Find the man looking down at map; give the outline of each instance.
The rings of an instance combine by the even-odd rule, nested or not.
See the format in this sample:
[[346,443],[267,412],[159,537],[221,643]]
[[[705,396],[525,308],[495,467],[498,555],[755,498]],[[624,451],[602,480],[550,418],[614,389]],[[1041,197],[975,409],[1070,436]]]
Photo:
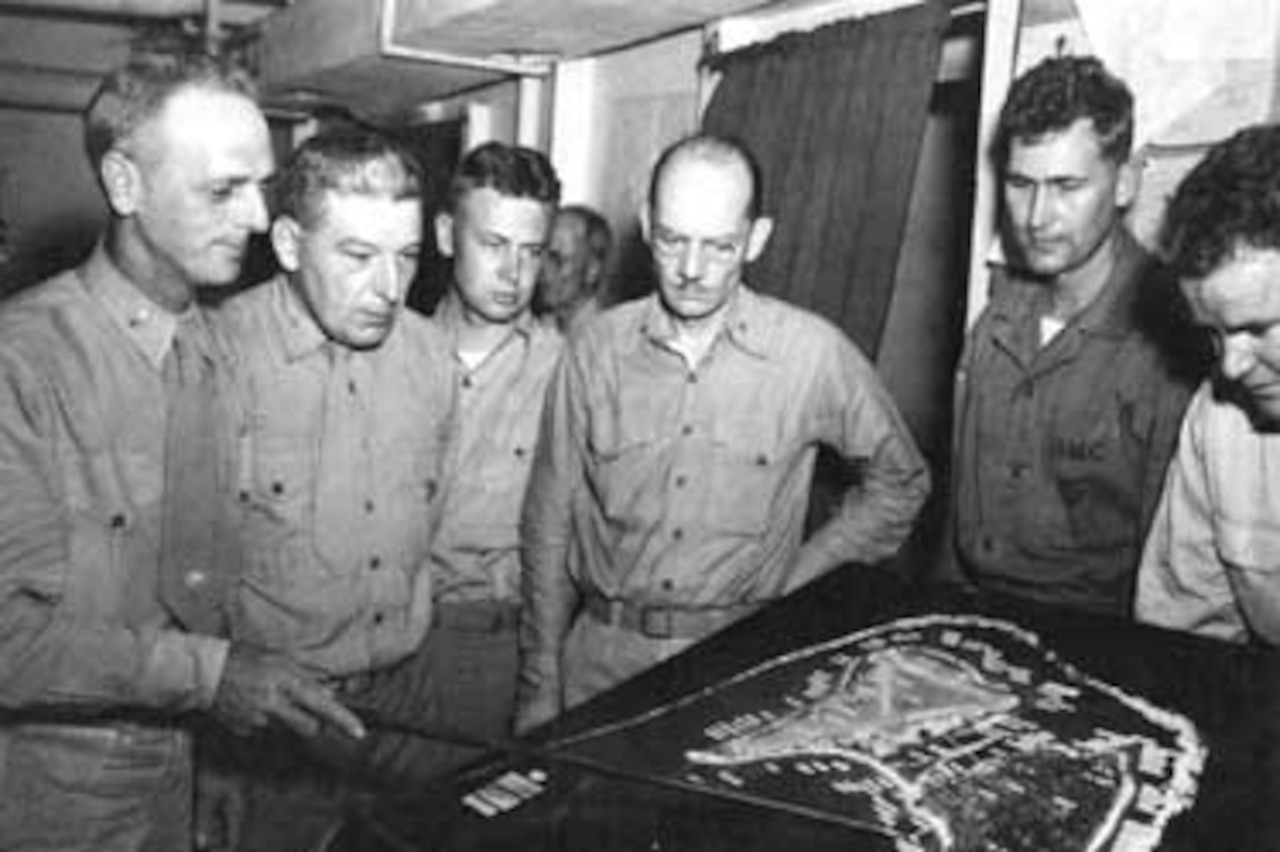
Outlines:
[[[759,170],[745,149],[723,138],[696,135],[667,148],[655,168],[641,222],[660,279],[658,293],[604,313],[571,341],[550,388],[522,520],[523,604],[518,720],[526,728],[670,656],[846,561],[874,563],[896,553],[930,488],[928,471],[898,412],[867,360],[844,334],[823,319],[746,287],[743,268],[763,251],[773,223],[761,215]],[[817,445],[826,445],[864,472],[831,521],[801,542]]]
[[1140,167],[1132,156],[1133,99],[1126,85],[1091,57],[1054,57],[1032,68],[1014,83],[999,118],[995,159],[1000,172],[1008,266],[993,277],[990,301],[969,336],[957,370],[953,510],[954,555],[965,581],[983,591],[1123,616],[1130,613],[1135,570],[1184,409],[1195,384],[1183,375],[1195,358],[1172,357],[1195,338],[1178,330],[1173,278],[1128,232],[1122,218],[1138,193]]
[[1136,615],[1142,621],[1235,641],[1261,640],[1274,645],[1280,640],[1280,126],[1246,128],[1212,148],[1179,186],[1169,206],[1161,240],[1197,323],[1212,332],[1218,355],[1217,374],[1202,385],[1191,402],[1139,570]]

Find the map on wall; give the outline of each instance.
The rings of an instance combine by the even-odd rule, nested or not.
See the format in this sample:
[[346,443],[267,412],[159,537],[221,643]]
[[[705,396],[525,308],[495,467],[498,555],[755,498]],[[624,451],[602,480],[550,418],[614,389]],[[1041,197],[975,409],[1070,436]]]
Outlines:
[[[1134,145],[1144,169],[1140,194],[1127,219],[1131,230],[1143,245],[1155,247],[1167,199],[1209,146],[1247,125],[1275,120],[1279,103],[1277,41],[1280,36],[1280,4],[1270,0],[1138,0],[1023,0],[1014,75],[1019,75],[1050,55],[1097,55],[1109,69],[1128,84],[1134,95]],[[997,243],[990,256],[995,263],[1004,260]]]
[[[838,816],[845,823],[891,839],[897,852],[984,850],[988,852],[1138,852],[1155,849],[1169,820],[1192,804],[1206,752],[1193,725],[1184,718],[1083,674],[1043,647],[1035,635],[1005,622],[970,616],[937,615],[899,620],[778,658],[668,706],[558,745],[559,750],[579,759],[666,779],[683,787]],[[477,789],[463,803],[491,818],[507,808],[495,805],[494,789]],[[498,790],[516,807],[522,797]],[[497,784],[513,784],[511,772]]]
[[1021,29],[1015,73],[1020,74],[1045,57],[1060,53],[1098,56],[1109,69],[1127,82],[1135,95],[1135,148],[1206,146],[1246,125],[1271,120],[1276,100],[1276,40],[1280,25],[1280,5],[1270,0],[1143,0],[1072,0],[1065,11],[1061,0],[1025,0],[1024,13],[1036,22]]
[[1081,21],[1097,54],[1134,89],[1137,145],[1175,146],[1206,145],[1228,136],[1241,126],[1269,120],[1275,97],[1277,24],[1280,20],[1280,7],[1271,0],[1129,0],[1075,0]]

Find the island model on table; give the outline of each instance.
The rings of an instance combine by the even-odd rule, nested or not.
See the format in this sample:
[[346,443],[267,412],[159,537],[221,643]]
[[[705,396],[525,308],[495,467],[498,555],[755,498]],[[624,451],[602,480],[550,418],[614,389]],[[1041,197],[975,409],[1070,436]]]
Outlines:
[[[1080,672],[1044,647],[1034,634],[1006,622],[975,616],[939,615],[902,619],[782,656],[674,703],[556,744],[562,755],[692,787],[829,814],[890,838],[899,852],[1144,852],[1155,849],[1169,820],[1192,804],[1206,751],[1191,721]],[[468,794],[463,803],[486,816],[498,816],[535,796],[558,769],[550,763],[514,770]]]

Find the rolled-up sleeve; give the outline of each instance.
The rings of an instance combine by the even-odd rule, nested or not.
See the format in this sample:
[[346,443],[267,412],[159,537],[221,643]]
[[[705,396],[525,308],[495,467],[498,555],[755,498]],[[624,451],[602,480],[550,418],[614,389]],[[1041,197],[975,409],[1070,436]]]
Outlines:
[[1176,453],[1170,465],[1166,484],[1149,533],[1138,573],[1134,617],[1142,622],[1238,642],[1257,637],[1271,644],[1280,644],[1280,585],[1277,581],[1277,567],[1280,563],[1280,496],[1273,490],[1271,474],[1280,462],[1280,443],[1274,435],[1257,432],[1246,414],[1229,401],[1216,401],[1210,384],[1205,383],[1188,408]]

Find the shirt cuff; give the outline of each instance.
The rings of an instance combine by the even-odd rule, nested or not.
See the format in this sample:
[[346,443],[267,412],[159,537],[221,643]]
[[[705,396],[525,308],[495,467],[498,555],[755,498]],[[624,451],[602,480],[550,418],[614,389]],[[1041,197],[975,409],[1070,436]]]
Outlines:
[[165,630],[158,633],[143,674],[143,700],[161,707],[182,711],[207,709],[212,705],[230,649],[229,641],[214,637],[186,633],[174,630]]

